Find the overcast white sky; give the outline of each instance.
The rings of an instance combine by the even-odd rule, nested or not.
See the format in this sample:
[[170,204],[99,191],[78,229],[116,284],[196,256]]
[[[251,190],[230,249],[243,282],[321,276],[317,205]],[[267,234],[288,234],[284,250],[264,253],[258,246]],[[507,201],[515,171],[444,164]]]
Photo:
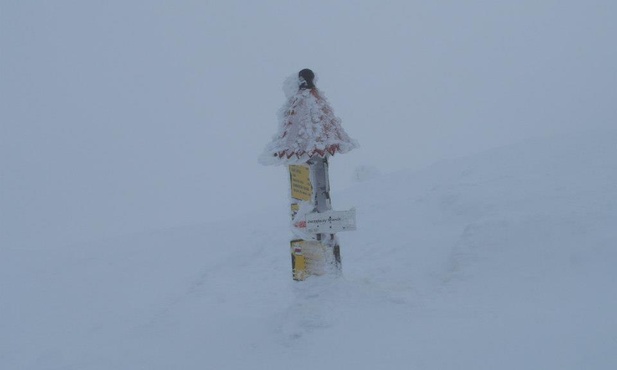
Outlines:
[[259,166],[256,159],[277,128],[276,112],[284,102],[281,84],[288,75],[308,66],[318,74],[317,85],[324,91],[349,134],[360,142],[362,148],[331,160],[332,188],[346,187],[354,167],[371,164],[385,172],[426,166],[437,161],[533,137],[590,129],[613,129],[617,122],[617,3],[613,1],[526,0],[513,2],[467,1],[260,1],[18,1],[0,0],[0,246],[37,248],[156,228],[200,223],[287,201],[287,175],[284,168]]

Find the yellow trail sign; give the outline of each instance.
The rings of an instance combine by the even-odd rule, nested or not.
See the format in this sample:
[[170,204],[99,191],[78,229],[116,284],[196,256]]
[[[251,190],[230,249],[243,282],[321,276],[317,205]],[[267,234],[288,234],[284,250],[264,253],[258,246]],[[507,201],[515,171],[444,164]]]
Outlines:
[[322,275],[326,273],[327,250],[326,246],[317,241],[307,241],[300,239],[290,241],[292,264],[293,280],[301,281],[312,275]]
[[308,202],[312,200],[313,193],[313,189],[310,178],[310,171],[309,166],[305,165],[290,165],[289,167],[291,182],[291,194],[292,198]]

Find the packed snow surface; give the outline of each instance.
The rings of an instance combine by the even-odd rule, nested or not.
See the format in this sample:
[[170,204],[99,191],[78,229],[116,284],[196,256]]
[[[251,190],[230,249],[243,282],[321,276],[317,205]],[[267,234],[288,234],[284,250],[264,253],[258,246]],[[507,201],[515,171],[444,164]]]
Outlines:
[[[4,244],[0,250],[0,369],[318,369],[617,369],[617,268],[617,134],[602,133],[538,140],[437,164],[422,171],[378,176],[332,195],[335,210],[357,206],[358,231],[340,234],[344,272],[342,277],[313,277],[301,283],[291,280],[286,194],[278,207],[214,223],[126,236],[79,245],[43,245],[38,249],[20,250]],[[330,171],[337,171],[335,158]]]

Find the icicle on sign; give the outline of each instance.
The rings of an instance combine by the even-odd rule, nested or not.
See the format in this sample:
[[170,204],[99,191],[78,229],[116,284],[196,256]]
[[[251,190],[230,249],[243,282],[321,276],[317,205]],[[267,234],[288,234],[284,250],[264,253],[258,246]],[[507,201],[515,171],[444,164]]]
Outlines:
[[300,200],[309,202],[312,200],[313,190],[312,185],[310,179],[310,171],[309,166],[305,165],[290,165],[289,168],[291,180],[291,194],[292,198]]

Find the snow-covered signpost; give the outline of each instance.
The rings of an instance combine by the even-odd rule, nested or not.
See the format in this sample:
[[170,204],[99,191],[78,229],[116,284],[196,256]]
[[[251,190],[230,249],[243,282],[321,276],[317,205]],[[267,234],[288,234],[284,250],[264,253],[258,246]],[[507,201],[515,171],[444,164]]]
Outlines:
[[260,158],[261,164],[272,165],[287,165],[289,169],[292,228],[295,238],[290,242],[293,276],[294,280],[303,280],[308,276],[341,271],[340,246],[335,233],[339,231],[355,230],[355,210],[332,212],[328,171],[328,158],[337,153],[345,153],[357,147],[356,141],[350,138],[341,126],[341,120],[335,116],[331,107],[323,95],[315,86],[315,74],[309,69],[303,69],[298,74],[286,79],[284,90],[288,100],[279,112],[279,127],[277,133]]

